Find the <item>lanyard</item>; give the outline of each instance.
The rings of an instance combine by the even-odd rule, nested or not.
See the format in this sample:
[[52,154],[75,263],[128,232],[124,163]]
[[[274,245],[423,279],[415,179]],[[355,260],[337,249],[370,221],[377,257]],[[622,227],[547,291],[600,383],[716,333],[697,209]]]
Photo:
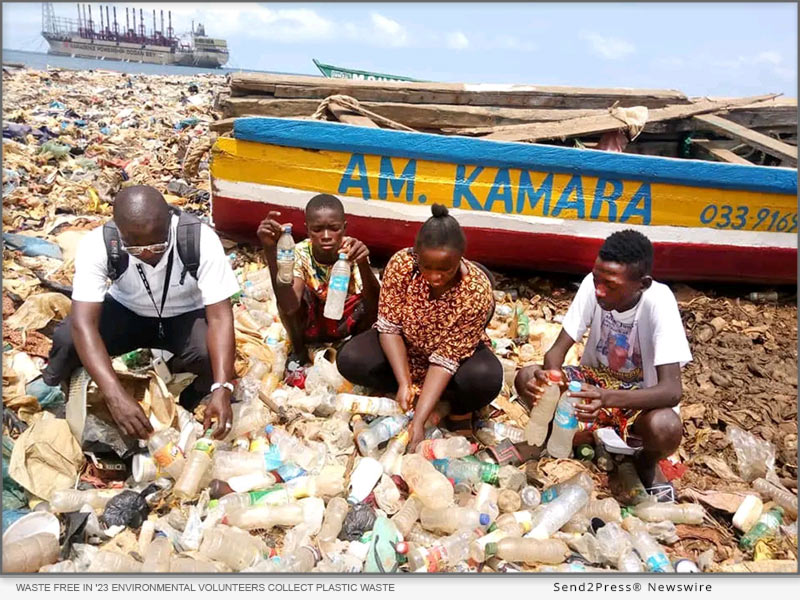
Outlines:
[[158,315],[158,336],[162,341],[165,337],[162,319],[162,314],[170,284],[171,275],[173,263],[173,256],[174,248],[170,250],[167,264],[160,309],[157,306],[148,281],[140,264],[135,265],[144,286]]

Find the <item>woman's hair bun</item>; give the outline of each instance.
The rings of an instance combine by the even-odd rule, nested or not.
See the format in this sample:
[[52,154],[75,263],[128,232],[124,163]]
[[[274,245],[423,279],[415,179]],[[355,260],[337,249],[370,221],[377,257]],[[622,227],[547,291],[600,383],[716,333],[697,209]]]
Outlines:
[[431,212],[434,218],[440,218],[448,216],[449,212],[446,206],[436,203],[431,206]]

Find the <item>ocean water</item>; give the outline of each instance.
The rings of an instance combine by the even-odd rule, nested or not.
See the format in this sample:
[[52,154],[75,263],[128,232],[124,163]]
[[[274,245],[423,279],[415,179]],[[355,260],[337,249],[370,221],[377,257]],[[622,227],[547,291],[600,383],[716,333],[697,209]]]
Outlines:
[[49,67],[55,67],[76,70],[85,70],[100,69],[135,74],[176,75],[190,75],[204,73],[213,73],[220,74],[245,71],[250,72],[260,72],[287,75],[309,75],[276,71],[262,71],[254,69],[226,68],[213,69],[168,65],[160,65],[144,63],[69,57],[50,55],[46,53],[2,49],[2,62],[7,62],[24,64],[26,67],[45,70]]

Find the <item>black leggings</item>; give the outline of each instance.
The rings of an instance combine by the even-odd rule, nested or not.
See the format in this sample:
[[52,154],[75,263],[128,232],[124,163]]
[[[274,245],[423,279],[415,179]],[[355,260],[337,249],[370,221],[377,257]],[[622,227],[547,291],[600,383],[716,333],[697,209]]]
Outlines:
[[[496,398],[502,388],[503,380],[503,372],[501,363],[490,349],[481,342],[472,356],[464,361],[450,381],[445,391],[445,396],[451,403],[451,413],[458,415],[475,411],[487,405]],[[379,332],[375,329],[371,329],[355,336],[343,346],[337,357],[337,366],[340,373],[350,382],[383,392],[395,392],[398,388],[396,378],[379,342]]]

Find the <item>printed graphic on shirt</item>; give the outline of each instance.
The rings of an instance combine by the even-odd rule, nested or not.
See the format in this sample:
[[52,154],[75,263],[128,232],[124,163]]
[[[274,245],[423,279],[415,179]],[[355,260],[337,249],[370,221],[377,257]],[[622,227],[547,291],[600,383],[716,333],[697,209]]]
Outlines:
[[600,363],[607,367],[613,372],[626,374],[625,380],[643,380],[642,360],[638,337],[634,329],[634,323],[623,323],[616,320],[610,312],[602,311],[601,329],[597,344],[595,349]]

